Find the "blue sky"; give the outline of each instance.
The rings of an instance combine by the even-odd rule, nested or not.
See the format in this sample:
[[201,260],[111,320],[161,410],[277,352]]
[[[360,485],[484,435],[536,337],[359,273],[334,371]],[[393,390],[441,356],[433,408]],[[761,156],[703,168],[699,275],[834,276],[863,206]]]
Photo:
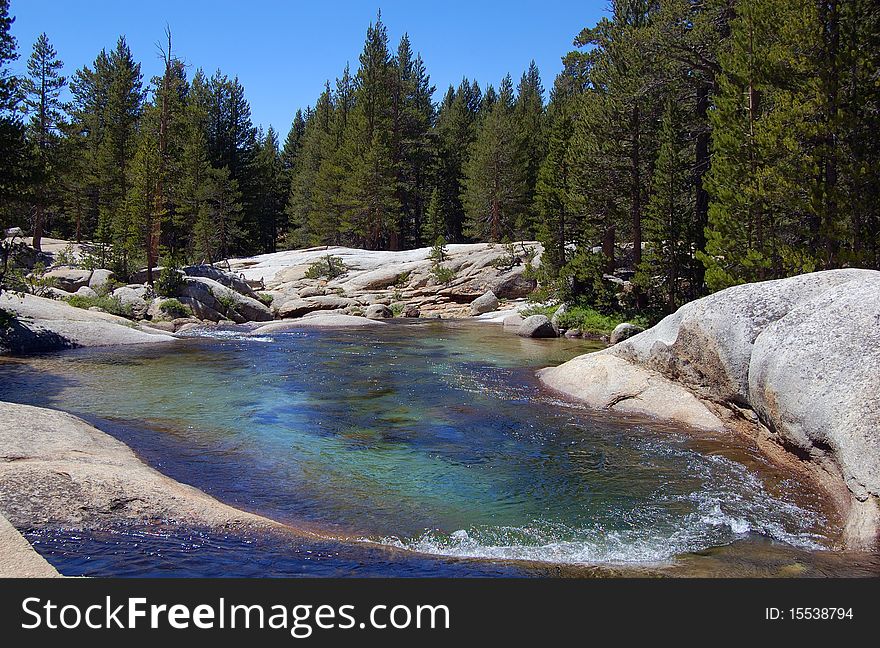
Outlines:
[[237,75],[244,85],[255,125],[274,126],[284,138],[296,109],[313,103],[328,78],[333,81],[349,61],[355,71],[367,28],[380,6],[393,48],[403,33],[408,32],[414,48],[421,52],[438,92],[465,76],[496,84],[509,71],[516,81],[532,59],[538,64],[545,88],[549,88],[573,39],[582,27],[594,24],[607,8],[606,0],[481,1],[353,0],[322,1],[262,0],[11,0],[11,13],[17,18],[12,30],[18,41],[21,58],[16,65],[21,72],[37,34],[45,30],[65,64],[65,75],[93,61],[100,49],[113,47],[119,34],[124,34],[144,73],[145,80],[161,71],[155,43],[162,39],[166,23],[172,28],[175,52],[194,69],[203,66],[209,73],[218,68],[231,77]]

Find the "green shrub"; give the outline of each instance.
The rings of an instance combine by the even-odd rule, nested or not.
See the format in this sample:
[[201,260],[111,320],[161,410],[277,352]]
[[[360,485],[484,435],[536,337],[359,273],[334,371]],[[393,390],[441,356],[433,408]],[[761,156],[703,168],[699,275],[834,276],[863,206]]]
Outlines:
[[435,265],[441,263],[446,259],[447,254],[445,238],[441,235],[435,240],[428,258],[434,261]]
[[392,303],[390,307],[393,317],[399,317],[404,312],[405,304],[397,302],[398,303]]
[[16,318],[14,313],[5,309],[0,308],[0,332],[4,332],[10,330]]
[[30,273],[23,275],[23,281],[27,292],[39,296],[48,296],[50,293],[49,288],[57,287],[57,281],[53,278],[49,277],[45,277],[45,266],[41,263],[36,263]]
[[[604,314],[589,306],[581,305],[568,306],[558,319],[558,325],[565,329],[579,329],[583,332],[599,335],[609,335],[618,324],[628,322],[645,329],[650,326],[649,320],[644,316],[630,316],[620,313]],[[523,317],[539,314],[552,318],[560,306],[556,305],[549,306],[541,305],[535,305],[525,309],[521,313]]]
[[456,274],[455,270],[436,263],[432,266],[431,273],[436,281],[440,284],[447,285],[455,278]]
[[304,277],[311,279],[315,279],[326,278],[330,280],[345,275],[348,270],[339,256],[327,255],[309,265]]
[[154,290],[159,296],[168,297],[173,297],[177,295],[184,282],[184,277],[179,268],[172,265],[166,265],[161,271],[158,278],[154,283]]
[[65,300],[71,305],[78,308],[87,309],[97,307],[108,313],[128,318],[133,318],[131,307],[123,305],[119,299],[108,295],[94,297],[90,297],[79,295],[72,295]]
[[231,295],[226,294],[216,297],[222,308],[222,314],[228,316],[230,312],[234,310],[236,303],[235,299]]
[[193,316],[193,312],[190,306],[182,303],[178,300],[173,298],[166,299],[159,303],[159,310],[164,314],[174,319]]
[[271,307],[274,300],[274,295],[263,293],[256,293],[257,299],[267,307]]

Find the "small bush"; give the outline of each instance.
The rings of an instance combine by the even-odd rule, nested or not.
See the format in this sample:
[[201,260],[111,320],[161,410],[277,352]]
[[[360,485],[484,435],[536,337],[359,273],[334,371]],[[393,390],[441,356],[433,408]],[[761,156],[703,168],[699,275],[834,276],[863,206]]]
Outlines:
[[174,319],[193,316],[193,312],[189,305],[181,303],[178,299],[170,298],[159,303],[159,310],[164,314]]
[[435,264],[442,263],[446,258],[447,254],[445,238],[442,235],[437,237],[430,253],[429,254],[429,259],[433,260]]
[[274,300],[274,295],[263,293],[256,293],[258,300],[266,306],[270,308]]
[[94,297],[90,297],[79,295],[72,295],[65,300],[72,306],[88,310],[93,307],[97,307],[108,313],[128,318],[133,318],[131,307],[123,305],[119,299],[108,295]]
[[164,297],[173,297],[177,295],[184,282],[184,278],[180,270],[172,265],[168,265],[163,268],[154,284],[154,289],[157,294]]
[[309,279],[316,279],[325,278],[331,280],[346,274],[347,268],[340,257],[331,255],[326,255],[309,266],[304,276]]
[[446,267],[436,263],[431,269],[431,273],[438,284],[448,285],[455,277],[457,272],[451,268]]
[[13,312],[0,308],[0,332],[4,332],[10,330],[15,320],[15,316]]
[[405,304],[397,302],[398,303],[392,303],[390,307],[393,317],[397,317],[401,316],[405,308]]
[[217,298],[223,310],[222,314],[227,315],[234,310],[236,303],[235,299],[231,295],[224,294]]

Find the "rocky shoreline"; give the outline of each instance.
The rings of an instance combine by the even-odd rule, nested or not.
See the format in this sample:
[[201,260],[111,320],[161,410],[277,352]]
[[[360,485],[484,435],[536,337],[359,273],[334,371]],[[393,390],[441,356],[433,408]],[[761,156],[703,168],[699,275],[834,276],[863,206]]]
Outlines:
[[730,288],[686,305],[650,329],[609,348],[539,372],[540,381],[549,388],[594,407],[651,416],[710,431],[732,431],[749,435],[772,460],[798,465],[821,484],[845,521],[843,543],[849,549],[875,549],[880,531],[880,319],[880,272],[864,270],[835,270]]

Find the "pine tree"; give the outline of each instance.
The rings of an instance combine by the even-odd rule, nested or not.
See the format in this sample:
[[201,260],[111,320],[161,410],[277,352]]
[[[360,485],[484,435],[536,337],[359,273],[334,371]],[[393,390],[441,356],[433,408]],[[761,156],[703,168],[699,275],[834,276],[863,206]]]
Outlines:
[[638,270],[637,281],[646,291],[656,291],[656,304],[667,312],[672,312],[684,302],[699,296],[702,286],[697,268],[701,265],[694,255],[694,248],[702,224],[698,221],[694,206],[697,188],[693,181],[691,169],[693,163],[695,142],[687,137],[687,131],[683,128],[686,118],[681,107],[685,104],[677,93],[669,91],[666,98],[666,106],[659,135],[660,147],[654,170],[651,198],[646,209],[645,236],[647,243],[646,253]]
[[27,64],[28,75],[24,82],[25,102],[30,118],[27,134],[34,152],[34,171],[32,180],[33,214],[33,232],[32,245],[36,251],[41,251],[41,242],[47,211],[59,203],[56,188],[60,158],[61,133],[64,126],[65,110],[61,95],[66,85],[66,78],[60,74],[63,64],[57,57],[57,53],[50,43],[46,34],[42,33],[34,44],[32,53]]
[[368,249],[398,249],[400,245],[399,213],[400,203],[396,194],[396,172],[393,154],[393,119],[392,108],[393,68],[388,48],[387,30],[379,14],[376,22],[369,27],[356,78],[355,104],[349,119],[345,149],[346,167],[351,170],[345,188],[345,201],[350,207],[349,219],[352,226],[352,234]]
[[[437,164],[434,183],[438,191],[439,213],[443,214],[446,240],[456,243],[464,240],[465,212],[463,202],[465,186],[465,169],[476,134],[476,120],[482,97],[479,87],[476,83],[463,79],[457,90],[450,86],[440,106],[434,130],[437,151],[436,156]],[[427,241],[437,237],[432,235]]]
[[302,147],[302,142],[305,131],[305,120],[302,110],[298,109],[296,113],[290,129],[284,143],[281,155],[283,169],[287,173],[291,173],[295,165],[297,157]]
[[576,216],[569,207],[569,196],[571,189],[570,149],[573,124],[571,98],[564,95],[553,96],[548,113],[548,152],[539,169],[535,190],[534,207],[538,217],[538,237],[544,248],[541,267],[552,278],[556,278],[560,270],[568,261],[567,245],[578,241],[580,225]]
[[466,190],[464,199],[467,217],[467,236],[478,240],[499,241],[513,238],[516,232],[516,218],[523,210],[524,202],[527,198],[524,154],[515,128],[513,87],[509,74],[502,82],[497,99],[483,119],[466,168]]
[[527,71],[523,74],[518,87],[514,116],[518,145],[522,150],[522,159],[524,166],[525,186],[521,213],[517,214],[517,228],[523,238],[532,238],[536,232],[535,195],[540,166],[546,154],[545,113],[543,98],[543,90],[538,69],[533,60]]
[[421,231],[429,197],[429,171],[432,161],[430,131],[434,116],[434,108],[432,97],[434,90],[420,55],[414,58],[408,36],[403,34],[393,65],[396,75],[394,86],[392,113],[393,117],[393,153],[395,160],[397,188],[396,196],[401,208],[399,223],[400,243],[409,246],[418,246],[421,242]]
[[[711,117],[713,129],[713,161],[708,180],[711,195],[706,251],[701,257],[706,265],[706,281],[713,290],[736,284],[818,269],[821,265],[816,244],[821,226],[810,196],[822,190],[811,181],[818,161],[815,148],[809,142],[815,140],[821,99],[809,79],[815,79],[814,64],[804,56],[811,34],[817,34],[814,7],[785,0],[762,2],[743,0],[731,25],[731,36],[720,58],[723,72]],[[804,233],[803,223],[812,231],[809,237]]]
[[259,143],[255,161],[258,189],[256,206],[258,215],[259,239],[262,252],[275,252],[286,204],[285,178],[282,162],[282,157],[278,147],[278,137],[271,125],[265,136]]
[[128,254],[135,227],[125,204],[129,189],[129,165],[138,144],[137,130],[142,108],[143,95],[140,65],[134,61],[124,37],[120,37],[114,50],[108,55],[99,56],[94,72],[96,76],[95,83],[102,92],[106,92],[106,102],[100,101],[105,97],[97,97],[96,113],[93,117],[100,129],[95,153],[93,170],[97,187],[98,226],[97,237],[102,246],[102,261],[106,261],[108,249],[112,252],[114,262],[123,277],[130,271]]
[[8,217],[11,222],[17,210],[13,205],[24,189],[28,176],[29,157],[24,135],[24,127],[17,112],[19,97],[19,80],[12,72],[9,64],[18,59],[17,42],[10,32],[14,19],[9,13],[9,0],[0,0],[0,225],[6,226]]

